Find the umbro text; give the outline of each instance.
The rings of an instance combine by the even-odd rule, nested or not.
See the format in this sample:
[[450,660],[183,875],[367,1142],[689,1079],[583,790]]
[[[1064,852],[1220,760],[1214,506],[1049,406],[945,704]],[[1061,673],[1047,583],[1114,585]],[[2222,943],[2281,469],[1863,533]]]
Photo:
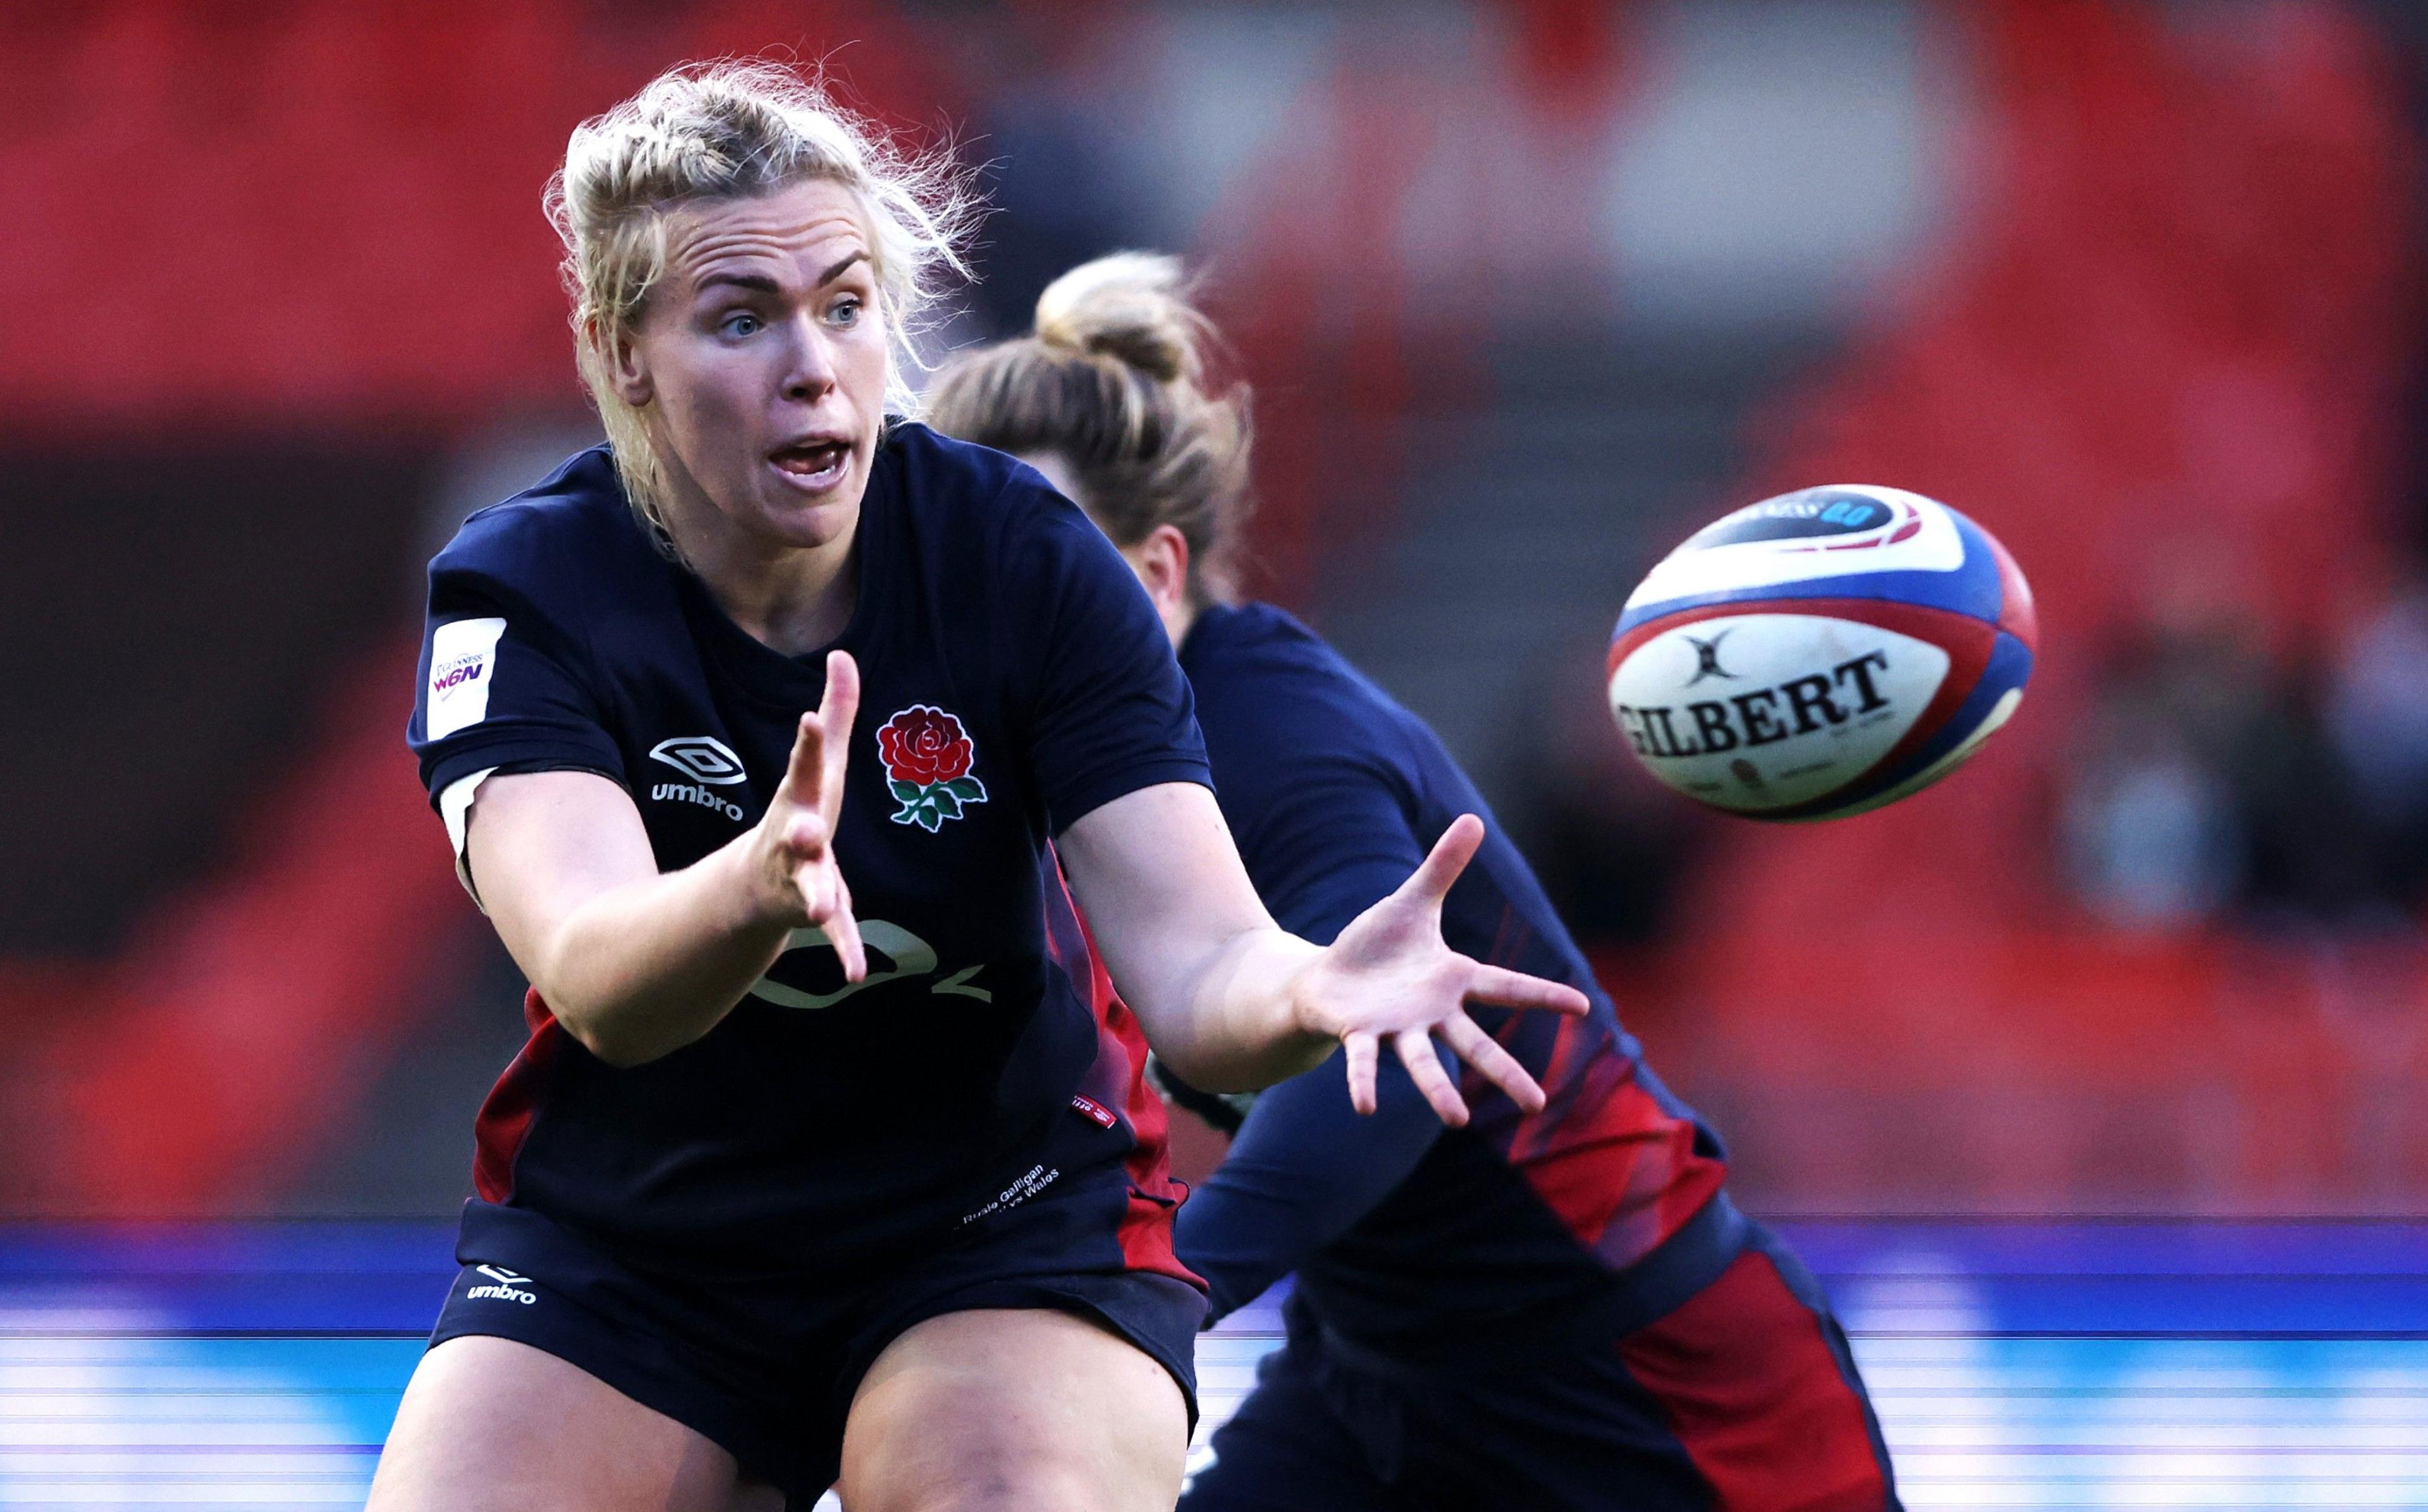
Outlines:
[[703,786],[692,784],[662,783],[653,786],[650,796],[655,800],[692,803],[719,812],[736,822],[745,821],[746,815],[740,806],[723,798]]

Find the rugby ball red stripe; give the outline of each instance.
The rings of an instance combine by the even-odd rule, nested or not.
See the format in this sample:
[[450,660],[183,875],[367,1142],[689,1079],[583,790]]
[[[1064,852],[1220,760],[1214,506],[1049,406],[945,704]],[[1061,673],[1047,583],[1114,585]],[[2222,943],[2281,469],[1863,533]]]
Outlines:
[[[1780,597],[1707,604],[1681,610],[1645,622],[1614,640],[1605,660],[1605,679],[1614,674],[1630,654],[1651,638],[1682,626],[1718,618],[1755,614],[1785,614],[1844,619],[1869,624],[1936,643],[1940,638],[1934,628],[1945,623],[1988,628],[1988,623],[1957,611],[1886,599],[1845,597],[1831,598]],[[2028,593],[2022,595],[2027,625],[2030,612]]]
[[2037,658],[2038,633],[2036,609],[2030,589],[2018,565],[2003,545],[1983,532],[1994,556],[1999,571],[2001,586],[2001,609],[1997,624],[2000,628],[2015,637]]
[[[1866,624],[1938,646],[1950,657],[1950,663],[1931,700],[1896,744],[1875,762],[1828,794],[1806,803],[1758,812],[1763,819],[1789,819],[1827,812],[1847,802],[1846,795],[1878,772],[1889,770],[1929,740],[1955,714],[1978,683],[1993,651],[2000,627],[1969,615],[1935,608],[1868,598],[1767,599],[1702,606],[1645,623],[1615,642],[1606,664],[1606,676],[1613,675],[1630,653],[1654,636],[1687,624],[1747,614],[1798,614]],[[2029,626],[2030,605],[2027,593],[2021,596],[2022,610]]]

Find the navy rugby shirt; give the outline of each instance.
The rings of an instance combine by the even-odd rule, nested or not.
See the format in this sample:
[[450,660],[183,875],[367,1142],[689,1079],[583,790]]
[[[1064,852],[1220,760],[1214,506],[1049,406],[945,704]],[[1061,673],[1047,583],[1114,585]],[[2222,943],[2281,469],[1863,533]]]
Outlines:
[[[834,951],[810,929],[727,1017],[700,1040],[648,1064],[620,1070],[592,1056],[531,999],[532,1040],[483,1108],[466,1242],[531,1210],[641,1260],[723,1272],[874,1274],[902,1254],[957,1234],[1009,1192],[1103,1188],[1108,1230],[1177,1197],[1160,1167],[1160,1132],[1130,1118],[1140,1045],[1084,951],[1048,839],[1092,808],[1149,784],[1209,780],[1189,694],[1144,594],[1109,544],[1029,467],[899,422],[877,450],[858,531],[858,606],[835,645],[856,656],[864,684],[835,845],[871,954],[867,980],[845,984]],[[737,627],[692,574],[663,556],[632,513],[604,447],[579,454],[528,493],[474,515],[431,565],[429,626],[410,739],[431,796],[458,831],[473,778],[486,772],[586,769],[621,784],[638,807],[662,870],[694,863],[757,821],[786,767],[799,715],[823,698],[825,651],[787,658]]]
[[[1628,1316],[1625,1271],[1680,1231],[1716,1194],[1725,1176],[1719,1141],[1650,1072],[1522,857],[1492,820],[1479,793],[1433,732],[1285,611],[1254,603],[1203,611],[1181,647],[1225,815],[1257,891],[1282,926],[1321,944],[1404,881],[1458,814],[1484,816],[1488,837],[1446,900],[1442,929],[1450,946],[1476,958],[1573,984],[1591,1000],[1586,1018],[1479,1008],[1472,1013],[1546,1087],[1548,1107],[1532,1117],[1473,1073],[1460,1079],[1474,1115],[1467,1129],[1446,1130],[1392,1054],[1382,1057],[1378,1113],[1357,1116],[1337,1063],[1268,1089],[1254,1103],[1223,1165],[1184,1205],[1177,1224],[1180,1259],[1208,1280],[1217,1317],[1295,1269],[1299,1296],[1327,1326],[1384,1349],[1437,1348],[1531,1318],[1556,1337],[1587,1308]],[[1689,1262],[1715,1276],[1729,1257],[1706,1246]],[[1665,1292],[1701,1283],[1670,1264],[1659,1280]]]

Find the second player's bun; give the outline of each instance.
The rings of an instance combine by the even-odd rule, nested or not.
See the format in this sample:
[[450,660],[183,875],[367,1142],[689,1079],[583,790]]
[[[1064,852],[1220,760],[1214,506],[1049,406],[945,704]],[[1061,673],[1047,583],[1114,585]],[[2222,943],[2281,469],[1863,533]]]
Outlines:
[[1115,359],[1165,382],[1200,381],[1204,368],[1204,347],[1212,334],[1210,325],[1188,300],[1188,283],[1178,258],[1156,253],[1126,252],[1105,256],[1072,269],[1050,284],[1038,300],[1035,322],[1036,336],[1048,346]]
[[1238,533],[1251,508],[1251,406],[1247,386],[1214,370],[1223,366],[1219,333],[1189,301],[1189,283],[1177,258],[1127,251],[1091,261],[1055,280],[1038,300],[1034,333],[959,353],[943,366],[926,396],[924,415],[938,431],[1025,458],[1054,460],[1068,475],[1058,480],[1119,546],[1134,545],[1166,525],[1179,531],[1188,548],[1189,591],[1194,602],[1206,603],[1229,594]]

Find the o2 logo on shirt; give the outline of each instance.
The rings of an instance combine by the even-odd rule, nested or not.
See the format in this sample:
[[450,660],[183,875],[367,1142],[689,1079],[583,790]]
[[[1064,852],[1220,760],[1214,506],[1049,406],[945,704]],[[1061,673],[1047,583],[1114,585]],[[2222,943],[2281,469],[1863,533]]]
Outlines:
[[[934,976],[939,969],[939,956],[933,945],[906,928],[885,920],[871,919],[858,921],[863,944],[873,957],[868,973],[859,983],[845,983],[837,990],[818,993],[797,984],[797,968],[786,967],[787,958],[799,951],[833,949],[823,929],[815,924],[795,929],[778,964],[795,982],[777,981],[773,967],[748,989],[749,994],[779,1006],[812,1010],[828,1008],[878,984]],[[993,994],[973,983],[982,967],[973,965],[929,984],[929,995],[964,997],[991,1004]]]
[[988,794],[979,780],[969,774],[974,758],[974,744],[956,716],[932,706],[915,705],[895,713],[876,732],[878,750],[887,771],[889,790],[902,806],[890,817],[897,824],[916,824],[932,834],[940,830],[943,820],[963,818],[966,805],[985,802]]

